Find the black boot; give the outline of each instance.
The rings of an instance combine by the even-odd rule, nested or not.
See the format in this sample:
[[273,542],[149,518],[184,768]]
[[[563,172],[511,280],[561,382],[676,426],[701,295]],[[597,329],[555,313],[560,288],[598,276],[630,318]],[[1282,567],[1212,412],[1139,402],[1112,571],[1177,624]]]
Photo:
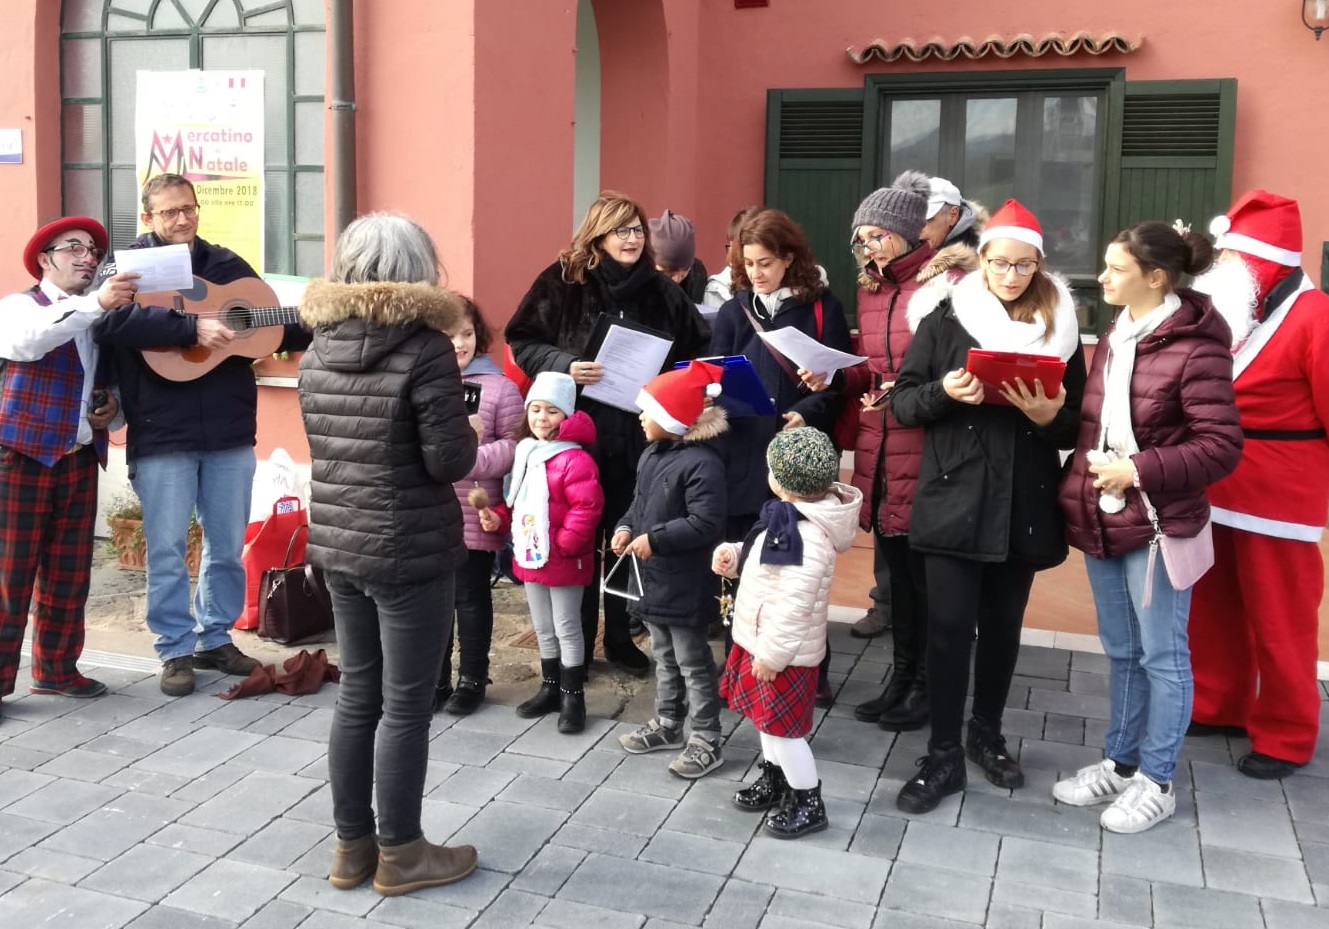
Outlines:
[[585,725],[586,711],[583,685],[584,677],[582,665],[576,666],[562,666],[561,671],[561,686],[558,728],[560,733],[571,734],[583,731]]
[[440,712],[452,696],[454,691],[453,687],[448,679],[441,679],[436,685],[432,708],[434,713]]
[[894,711],[907,693],[912,675],[906,672],[897,664],[881,694],[877,698],[865,702],[854,708],[854,715],[857,720],[870,723],[878,722],[885,713]]
[[[923,671],[923,634],[911,616],[900,616],[891,628],[893,669],[890,678],[880,696],[855,708],[855,719],[866,722],[879,722],[887,715],[893,720],[899,719],[900,709],[914,683],[926,681]],[[913,719],[916,713],[905,714],[906,721]],[[908,731],[892,727],[891,731]],[[920,723],[910,729],[922,727]]]
[[999,787],[1010,789],[1023,787],[1024,777],[1020,764],[1008,754],[1005,738],[1000,734],[1000,727],[975,717],[969,720],[965,746],[966,757],[983,768],[988,781]]
[[629,632],[627,615],[612,616],[606,611],[603,647],[605,659],[611,665],[619,670],[636,677],[645,678],[650,670],[650,662],[648,656],[637,647]]
[[471,714],[483,703],[485,696],[487,679],[478,679],[463,675],[459,677],[458,683],[451,696],[447,700],[444,709],[449,715],[462,716]]
[[781,804],[789,788],[782,769],[778,765],[762,760],[760,764],[761,772],[757,779],[749,786],[740,789],[734,794],[733,803],[742,810],[755,812],[764,811]]
[[560,663],[558,658],[547,659],[541,658],[542,684],[535,696],[516,707],[516,714],[523,718],[535,718],[560,709],[559,674]]
[[916,679],[911,684],[902,701],[893,709],[882,714],[878,720],[878,726],[883,730],[896,732],[913,731],[923,728],[930,720],[929,703],[925,680]]
[[764,825],[765,831],[778,838],[787,839],[826,829],[828,825],[826,809],[821,796],[821,786],[820,781],[817,786],[809,790],[790,789],[782,806],[767,815]]
[[966,784],[965,754],[957,743],[939,747],[930,747],[929,754],[919,759],[916,764],[920,769],[917,775],[903,785],[897,797],[897,807],[904,812],[916,814],[926,813],[935,809],[944,797],[962,791]]

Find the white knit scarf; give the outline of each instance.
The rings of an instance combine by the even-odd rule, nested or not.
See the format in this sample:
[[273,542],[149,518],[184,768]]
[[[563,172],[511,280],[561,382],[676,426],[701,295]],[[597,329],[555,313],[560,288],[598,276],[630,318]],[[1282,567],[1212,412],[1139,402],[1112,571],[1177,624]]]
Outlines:
[[519,441],[516,450],[511,480],[504,499],[512,509],[511,520],[515,562],[526,569],[539,569],[547,564],[551,551],[549,543],[549,491],[547,477],[546,462],[561,452],[580,447],[576,443],[565,440],[541,440],[529,437]]
[[1029,322],[1020,322],[1012,319],[1001,301],[985,287],[982,269],[969,274],[955,285],[952,295],[952,304],[957,320],[983,350],[1055,356],[1063,361],[1069,360],[1080,343],[1079,326],[1073,299],[1064,283],[1053,276],[1059,299],[1053,314],[1053,331],[1050,336],[1040,315]]
[[1137,320],[1132,319],[1128,306],[1119,314],[1108,339],[1110,349],[1104,372],[1104,392],[1098,448],[1105,450],[1114,457],[1127,457],[1139,451],[1131,420],[1131,384],[1138,342],[1156,329],[1180,308],[1181,302],[1175,294],[1169,293],[1161,305]]

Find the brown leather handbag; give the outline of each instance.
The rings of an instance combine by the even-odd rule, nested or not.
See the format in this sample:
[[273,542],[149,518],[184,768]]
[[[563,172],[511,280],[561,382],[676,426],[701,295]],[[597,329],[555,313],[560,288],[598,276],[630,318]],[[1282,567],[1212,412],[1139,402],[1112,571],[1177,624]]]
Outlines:
[[282,567],[265,569],[261,577],[258,604],[258,635],[282,644],[290,644],[324,635],[334,627],[331,604],[321,570],[306,563],[290,564],[300,533],[309,531],[307,524],[302,524],[292,533]]

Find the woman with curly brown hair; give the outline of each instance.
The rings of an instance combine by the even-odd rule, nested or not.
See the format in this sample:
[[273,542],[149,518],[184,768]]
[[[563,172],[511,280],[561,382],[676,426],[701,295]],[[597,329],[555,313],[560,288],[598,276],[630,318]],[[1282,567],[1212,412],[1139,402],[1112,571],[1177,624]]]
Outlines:
[[[570,245],[534,281],[504,332],[518,366],[531,378],[544,371],[568,373],[580,388],[600,381],[604,374],[602,365],[593,360],[592,331],[601,315],[643,324],[674,340],[663,369],[705,353],[705,325],[687,294],[655,268],[645,211],[626,195],[606,191],[591,205]],[[637,463],[647,443],[635,414],[580,396],[576,405],[593,419],[598,437],[597,460],[606,497],[596,550],[597,563],[617,521],[631,504]],[[605,599],[605,657],[613,666],[642,677],[649,671],[649,659],[632,643],[625,601],[613,597]],[[599,585],[588,585],[581,609],[589,660],[599,620]],[[612,568],[613,554],[606,554],[606,569]]]

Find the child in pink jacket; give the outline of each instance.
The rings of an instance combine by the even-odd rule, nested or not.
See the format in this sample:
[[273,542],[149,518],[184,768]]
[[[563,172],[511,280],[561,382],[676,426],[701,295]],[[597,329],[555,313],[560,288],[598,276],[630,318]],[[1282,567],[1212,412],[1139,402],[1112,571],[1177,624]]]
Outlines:
[[585,709],[583,686],[586,651],[580,620],[580,606],[584,587],[593,581],[593,549],[604,503],[597,464],[583,446],[595,442],[595,427],[587,414],[575,411],[576,386],[569,374],[541,371],[526,397],[526,414],[505,501],[511,510],[514,573],[523,582],[539,647],[543,684],[535,696],[517,707],[516,714],[527,719],[559,710],[558,730],[566,734],[584,729]]

